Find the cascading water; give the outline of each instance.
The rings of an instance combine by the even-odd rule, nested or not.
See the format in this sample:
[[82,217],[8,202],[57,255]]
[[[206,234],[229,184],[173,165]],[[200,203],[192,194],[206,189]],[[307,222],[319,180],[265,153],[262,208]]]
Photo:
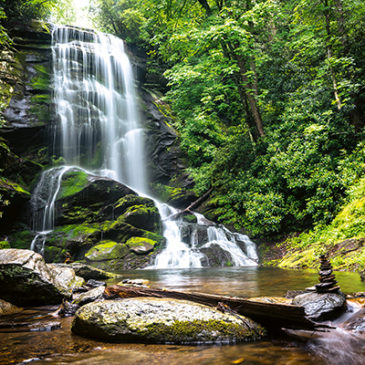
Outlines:
[[[46,235],[54,228],[54,207],[64,174],[71,169],[78,168],[91,171],[96,175],[109,177],[127,185],[139,193],[148,197],[143,148],[143,131],[139,124],[139,119],[131,65],[124,49],[123,41],[111,35],[62,26],[53,28],[53,40],[54,104],[59,121],[55,127],[54,150],[65,160],[66,166],[53,168],[44,172],[32,199],[34,209],[36,213],[34,229],[38,232],[32,243],[32,249],[42,251]],[[232,233],[223,227],[216,227],[202,216],[196,214],[197,224],[186,223],[182,217],[176,218],[177,210],[154,199],[163,221],[166,247],[156,258],[153,268],[182,268],[208,266],[210,262],[203,250],[216,246],[227,253],[232,264],[236,266],[256,265],[257,257],[254,244],[245,236]],[[244,246],[245,254],[241,249],[238,240]],[[41,219],[37,218],[42,211]],[[199,239],[202,234],[204,239]]]

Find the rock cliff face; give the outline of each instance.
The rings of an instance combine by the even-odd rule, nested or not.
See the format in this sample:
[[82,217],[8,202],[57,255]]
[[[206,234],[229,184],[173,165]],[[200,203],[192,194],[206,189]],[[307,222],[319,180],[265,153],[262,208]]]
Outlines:
[[16,223],[26,224],[28,222],[26,210],[30,197],[30,191],[44,165],[49,163],[50,158],[49,145],[52,141],[48,138],[49,128],[52,124],[51,81],[51,33],[37,22],[31,26],[15,25],[8,31],[13,40],[12,48],[2,50],[0,66],[1,70],[0,83],[1,92],[0,149],[0,169],[2,177],[0,183],[0,206],[2,214],[0,214],[0,236],[7,234]]
[[[0,170],[2,176],[0,180],[0,240],[8,241],[13,248],[29,248],[34,235],[33,202],[31,197],[43,171],[49,169],[58,158],[53,139],[53,131],[57,123],[52,98],[52,42],[50,29],[38,22],[28,27],[17,23],[8,31],[14,42],[11,50],[3,51],[1,66],[0,85],[4,95],[1,100],[0,143]],[[139,197],[128,188],[111,180],[92,177],[74,171],[65,175],[60,193],[57,197],[55,207],[55,231],[46,238],[44,254],[47,261],[62,261],[70,255],[72,259],[83,259],[101,267],[130,268],[146,266],[163,245],[163,239],[160,235],[161,223],[158,213],[151,200]],[[185,207],[196,197],[189,192],[193,184],[184,171],[184,159],[179,149],[178,135],[171,125],[171,112],[156,93],[147,90],[143,77],[139,77],[139,87],[141,118],[145,133],[147,165],[151,191],[162,200],[168,201],[175,206]]]

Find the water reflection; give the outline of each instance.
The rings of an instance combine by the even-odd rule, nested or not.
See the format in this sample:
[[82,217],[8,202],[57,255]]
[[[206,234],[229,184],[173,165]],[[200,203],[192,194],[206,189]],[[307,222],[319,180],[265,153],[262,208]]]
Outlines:
[[[152,286],[156,287],[187,291],[191,292],[196,291],[225,295],[245,297],[268,296],[284,296],[288,290],[302,290],[315,284],[318,283],[318,275],[316,271],[308,270],[286,270],[274,268],[250,267],[234,267],[230,268],[181,269],[121,271],[120,274],[131,279],[141,278],[150,280]],[[342,290],[346,293],[361,291],[365,291],[365,285],[361,282],[358,274],[345,272],[336,272],[336,278]]]
[[[62,318],[61,328],[51,332],[20,332],[2,331],[0,325],[0,364],[18,363],[27,359],[35,359],[34,364],[121,364],[125,365],[144,364],[174,365],[187,364],[213,365],[232,364],[266,365],[283,364],[287,365],[308,364],[322,365],[327,364],[361,364],[365,354],[365,342],[363,337],[346,333],[328,333],[307,342],[281,336],[268,339],[260,342],[227,346],[180,346],[121,344],[109,344],[83,338],[70,334],[71,318]],[[123,277],[133,279],[142,278],[150,280],[152,286],[177,290],[202,292],[245,297],[268,296],[283,296],[287,290],[299,290],[317,283],[317,273],[309,271],[290,271],[277,269],[248,267],[248,268],[191,269],[169,270],[143,270],[123,272]],[[56,309],[45,307],[26,311],[6,318],[1,316],[0,323],[12,321],[33,322]],[[355,273],[335,273],[344,292],[364,291],[364,285]]]

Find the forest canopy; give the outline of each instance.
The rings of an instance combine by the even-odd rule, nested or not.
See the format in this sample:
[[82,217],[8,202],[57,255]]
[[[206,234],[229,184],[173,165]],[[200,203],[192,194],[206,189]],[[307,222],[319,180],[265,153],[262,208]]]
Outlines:
[[182,146],[188,156],[190,172],[195,179],[197,192],[202,193],[212,187],[214,192],[210,202],[212,215],[223,222],[245,229],[255,236],[284,234],[330,223],[347,200],[349,193],[364,174],[364,121],[365,3],[360,0],[294,0],[288,1],[270,0],[260,1],[244,0],[230,1],[182,0],[148,1],[115,0],[95,1],[92,8],[98,27],[121,37],[131,44],[144,49],[149,57],[149,70],[163,73],[168,83],[166,101],[170,103],[175,116],[174,123],[180,133]]

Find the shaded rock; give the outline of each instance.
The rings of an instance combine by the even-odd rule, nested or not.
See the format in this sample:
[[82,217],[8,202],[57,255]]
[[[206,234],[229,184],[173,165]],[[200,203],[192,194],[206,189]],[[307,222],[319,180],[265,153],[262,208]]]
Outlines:
[[10,249],[0,250],[0,297],[17,305],[32,305],[53,304],[60,303],[64,297],[70,297],[75,284],[75,275],[72,269],[63,270],[46,264],[42,256],[30,250]]
[[105,282],[99,281],[93,279],[89,279],[91,280],[88,280],[86,284],[88,287],[95,288],[102,286],[105,286],[106,284]]
[[118,275],[96,268],[92,267],[92,266],[80,263],[72,263],[70,265],[77,275],[82,277],[86,280],[92,279],[97,280],[103,280],[117,277]]
[[80,306],[82,306],[86,304],[94,301],[98,299],[102,299],[105,288],[105,286],[100,286],[81,294],[75,295],[74,295],[73,299],[72,304],[76,304]]
[[153,298],[134,298],[130,299],[89,303],[78,310],[72,325],[72,331],[79,335],[109,341],[123,342],[162,343],[191,344],[232,343],[259,339],[264,333],[264,328],[244,317],[224,314],[215,309],[199,304],[181,300]]
[[214,243],[209,243],[209,244],[200,248],[200,252],[204,254],[205,255],[204,266],[232,266],[232,258],[229,252],[226,251],[221,248],[218,244]]
[[20,308],[4,300],[0,299],[0,315],[7,315],[17,313],[22,311],[23,309],[24,308]]
[[8,202],[5,204],[1,204],[2,213],[0,217],[0,231],[3,233],[8,231],[13,224],[15,219],[20,219],[21,211],[24,210],[27,203],[30,199],[30,193],[18,184],[2,177],[0,177],[0,194],[2,202]]
[[292,304],[304,307],[306,315],[315,320],[321,320],[333,318],[342,313],[346,308],[346,298],[344,294],[340,293],[328,293],[322,294],[313,292],[313,293],[302,294],[297,296],[293,299]]

